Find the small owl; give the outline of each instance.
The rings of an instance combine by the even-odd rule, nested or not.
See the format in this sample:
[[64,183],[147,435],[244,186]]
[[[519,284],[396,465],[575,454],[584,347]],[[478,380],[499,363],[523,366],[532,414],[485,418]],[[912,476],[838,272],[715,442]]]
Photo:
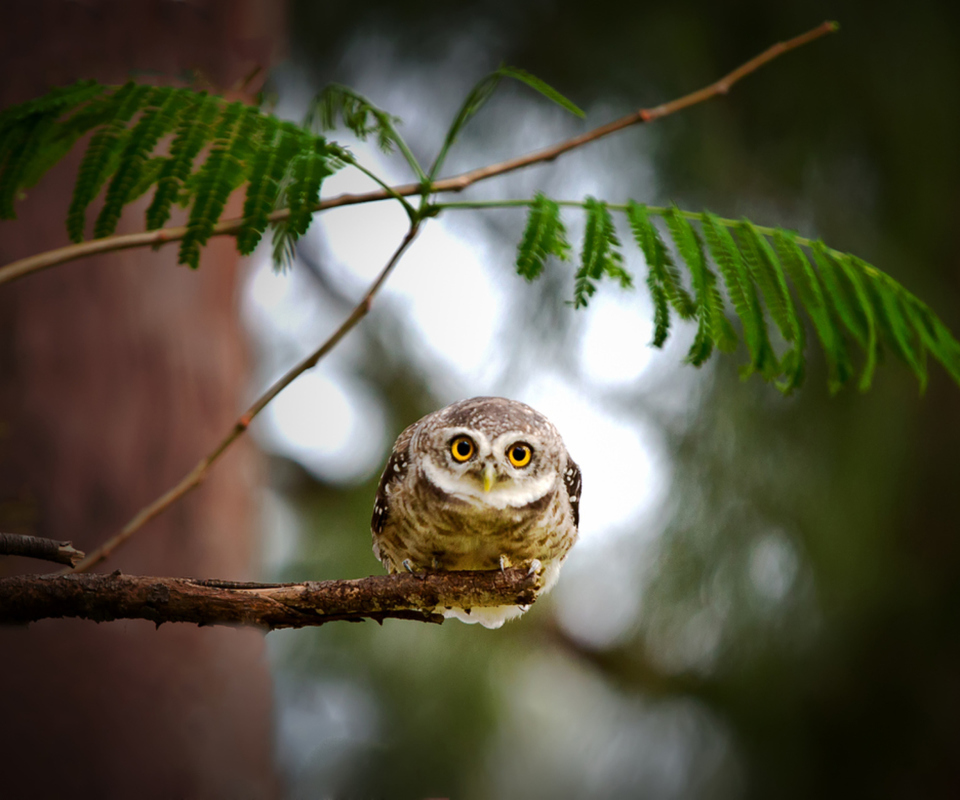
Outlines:
[[[373,552],[389,571],[484,570],[526,565],[533,569],[543,568],[543,593],[555,585],[563,561],[578,537],[581,470],[570,457],[556,428],[541,414],[523,403],[499,397],[480,397],[459,401],[424,417],[400,433],[381,477],[372,518]],[[443,615],[495,629],[526,611],[528,606],[503,606],[471,609],[446,608]]]

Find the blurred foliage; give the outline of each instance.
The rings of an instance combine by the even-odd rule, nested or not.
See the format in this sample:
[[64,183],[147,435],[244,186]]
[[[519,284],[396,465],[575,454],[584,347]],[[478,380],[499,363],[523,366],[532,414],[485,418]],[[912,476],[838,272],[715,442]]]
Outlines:
[[[672,461],[672,483],[659,537],[652,548],[633,544],[640,531],[617,534],[615,560],[634,565],[643,600],[627,632],[606,644],[583,642],[556,620],[552,596],[518,622],[494,633],[461,625],[343,625],[278,637],[278,683],[342,680],[358,687],[376,709],[374,733],[339,749],[335,767],[307,754],[288,770],[293,796],[486,797],[953,797],[960,789],[957,718],[960,714],[960,539],[955,498],[960,470],[960,395],[944,373],[936,370],[922,399],[906,370],[883,370],[870,393],[826,396],[826,366],[812,362],[813,379],[798,396],[786,399],[762,384],[739,382],[732,361],[705,368],[691,413],[676,411],[671,370],[601,397],[610,408],[658,422]],[[457,49],[470,40],[493,65],[504,60],[535,72],[583,107],[651,105],[703,85],[766,46],[830,17],[841,21],[842,34],[782,60],[745,81],[727,97],[658,123],[654,136],[633,139],[638,158],[655,148],[657,195],[640,199],[712,208],[814,233],[873,262],[926,298],[952,329],[960,328],[960,262],[954,222],[960,203],[960,109],[952,100],[960,83],[960,10],[947,2],[885,3],[588,4],[536,2],[390,3],[366,2],[361,22],[354,8],[302,2],[293,9],[294,54],[319,83],[350,78],[337,72],[359,43],[389,44],[392,59],[413,64],[456,63]],[[278,486],[303,514],[301,562],[289,566],[290,577],[344,577],[377,571],[367,533],[376,477],[349,489],[318,484],[292,464],[277,465]],[[388,407],[392,434],[442,403],[450,387],[434,384],[396,309],[382,307],[363,329],[358,369]],[[508,368],[547,359],[571,372],[569,316],[556,311],[566,291],[548,271],[545,285],[515,281],[517,298]],[[505,236],[517,242],[521,222]]]

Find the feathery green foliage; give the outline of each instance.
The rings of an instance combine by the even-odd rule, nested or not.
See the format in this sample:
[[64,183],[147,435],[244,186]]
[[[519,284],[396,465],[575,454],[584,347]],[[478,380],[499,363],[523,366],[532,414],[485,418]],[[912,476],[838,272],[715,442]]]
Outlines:
[[654,331],[653,347],[662,347],[669,333],[671,305],[682,319],[691,319],[696,313],[696,305],[682,284],[680,275],[658,231],[649,218],[646,207],[630,201],[626,210],[634,237],[644,256],[648,269],[646,282],[654,305]]
[[531,204],[525,229],[518,247],[517,265],[517,273],[529,281],[535,280],[542,273],[547,257],[552,255],[561,260],[568,260],[570,247],[566,237],[566,231],[560,217],[559,205],[539,192]]
[[[145,218],[148,230],[167,224],[174,202],[187,210],[188,222],[180,244],[179,261],[196,269],[202,248],[215,232],[230,194],[246,184],[242,223],[234,227],[239,252],[252,253],[268,227],[273,227],[273,258],[280,267],[292,260],[297,240],[309,227],[326,177],[349,163],[389,188],[341,147],[312,132],[342,123],[362,139],[374,135],[382,149],[399,148],[424,187],[419,211],[398,196],[413,221],[456,204],[428,204],[429,185],[464,126],[482,107],[504,77],[519,80],[576,115],[583,112],[542,81],[520,70],[502,66],[474,86],[456,115],[428,174],[421,168],[397,130],[399,120],[349,88],[332,84],[317,97],[303,126],[284,121],[249,106],[190,89],[129,84],[114,88],[86,80],[0,112],[0,219],[14,217],[17,197],[41,178],[81,137],[90,133],[67,216],[67,231],[73,241],[83,240],[89,206],[104,195],[92,231],[95,238],[112,235],[127,204],[154,190]],[[746,377],[756,372],[786,393],[798,388],[805,376],[805,312],[823,351],[831,393],[836,391],[854,376],[852,349],[864,352],[857,384],[867,390],[885,350],[906,362],[923,388],[927,381],[927,360],[930,355],[960,384],[960,345],[934,313],[893,279],[859,259],[788,231],[764,229],[750,222],[635,203],[617,207],[588,196],[582,203],[560,203],[539,193],[530,201],[502,202],[530,207],[517,252],[517,272],[529,282],[540,276],[550,255],[566,261],[570,251],[560,207],[579,206],[586,215],[580,262],[574,274],[573,306],[585,307],[605,277],[631,287],[611,211],[624,212],[646,264],[646,284],[654,308],[653,346],[662,347],[670,334],[672,311],[683,319],[696,319],[697,330],[686,360],[699,367],[716,350],[732,352],[739,341],[730,319],[738,318],[748,358],[740,373]],[[728,318],[724,293],[733,312]]]
[[360,139],[365,141],[371,134],[375,135],[377,143],[382,151],[389,152],[402,141],[396,127],[401,121],[398,117],[392,115],[375,106],[366,98],[348,87],[334,83],[326,86],[312,102],[304,121],[304,126],[310,129],[317,127],[322,131],[328,131],[336,129],[338,117],[345,127],[351,131]]
[[596,292],[596,282],[605,276],[616,279],[624,289],[632,286],[632,276],[622,267],[623,259],[620,250],[620,244],[612,218],[606,204],[589,196],[584,203],[586,214],[586,223],[581,254],[581,264],[576,272],[573,304],[575,308],[586,306],[589,298]]
[[243,225],[237,235],[238,247],[242,253],[252,252],[269,223],[269,216],[282,196],[289,199],[292,219],[286,233],[291,243],[306,230],[317,202],[323,178],[343,166],[342,151],[314,133],[245,105],[192,89],[129,84],[112,88],[87,80],[0,112],[0,218],[14,218],[17,194],[30,187],[85,134],[93,133],[82,159],[67,218],[67,230],[72,241],[83,241],[87,222],[87,210],[107,186],[92,232],[96,239],[113,234],[126,205],[154,188],[154,194],[145,216],[148,230],[167,224],[174,203],[189,209],[187,231],[180,245],[179,262],[197,267],[201,250],[215,230],[232,191],[247,183]]
[[[580,266],[574,275],[574,307],[586,306],[600,278],[626,276],[610,211],[624,211],[645,263],[654,316],[653,346],[662,347],[669,334],[671,309],[684,319],[696,318],[698,328],[686,360],[699,367],[716,350],[733,352],[739,339],[725,311],[722,288],[731,302],[733,314],[740,322],[749,359],[740,372],[744,379],[755,372],[788,394],[800,386],[806,371],[806,334],[800,311],[805,311],[824,353],[830,392],[836,392],[855,374],[849,348],[855,344],[865,352],[858,382],[860,390],[869,388],[884,347],[903,360],[916,375],[922,389],[927,383],[927,356],[933,356],[960,384],[960,344],[929,308],[890,277],[856,257],[829,249],[822,242],[803,239],[791,231],[763,229],[749,221],[724,220],[709,212],[698,213],[642,205],[631,200],[624,206],[611,206],[589,196],[581,203],[559,203],[539,194],[529,203],[530,213],[517,260],[517,272],[529,280],[542,273],[545,256],[536,239],[552,226],[562,226],[558,208],[577,205],[587,213]],[[653,219],[660,217],[668,232],[678,261],[673,259]],[[784,353],[778,355],[767,324],[767,315],[775,324]],[[688,271],[693,297],[684,287],[678,263]]]

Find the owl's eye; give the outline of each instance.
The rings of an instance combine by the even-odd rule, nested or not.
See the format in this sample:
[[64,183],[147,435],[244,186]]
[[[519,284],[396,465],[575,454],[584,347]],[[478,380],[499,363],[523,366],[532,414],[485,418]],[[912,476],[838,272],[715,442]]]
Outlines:
[[475,449],[473,441],[468,436],[459,436],[452,441],[451,446],[451,453],[456,461],[460,462],[464,462],[471,458],[474,453]]
[[514,467],[521,468],[527,466],[530,462],[532,455],[532,448],[528,445],[524,443],[516,443],[507,451],[508,459]]

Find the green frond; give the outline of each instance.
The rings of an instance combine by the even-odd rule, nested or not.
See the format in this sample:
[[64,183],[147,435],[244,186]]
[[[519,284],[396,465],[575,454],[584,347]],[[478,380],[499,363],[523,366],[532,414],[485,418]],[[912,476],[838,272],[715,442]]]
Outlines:
[[279,180],[275,178],[273,168],[278,159],[277,147],[280,131],[280,121],[271,117],[264,121],[260,135],[260,147],[252,160],[243,211],[243,226],[236,236],[238,251],[244,255],[252,253],[268,224],[268,213],[272,210],[279,188]]
[[292,233],[286,219],[272,225],[273,230],[272,237],[272,257],[274,272],[284,273],[292,266],[296,252],[296,244],[298,237]]
[[196,158],[212,134],[211,127],[220,115],[222,110],[217,98],[208,97],[204,91],[194,95],[189,106],[183,112],[169,154],[157,180],[157,189],[146,213],[147,230],[159,229],[169,220],[172,205],[180,196],[185,182],[190,175]]
[[805,333],[787,284],[784,270],[772,246],[749,220],[743,220],[737,229],[741,250],[752,277],[761,290],[769,312],[786,343],[795,345],[785,353],[781,361],[781,369],[787,380],[778,386],[787,393],[800,386],[804,377],[804,362]]
[[67,230],[71,241],[78,242],[83,241],[87,207],[99,193],[105,181],[117,166],[129,133],[126,125],[143,104],[155,91],[154,87],[144,86],[128,83],[113,94],[109,120],[93,135],[82,160],[67,217]]
[[329,158],[325,141],[317,136],[312,143],[312,148],[302,151],[293,162],[291,182],[287,190],[287,204],[290,210],[289,223],[290,231],[299,237],[304,234],[309,226],[318,201],[322,182],[333,171],[328,162]]
[[42,96],[0,111],[0,132],[27,118],[40,115],[51,115],[58,116],[67,110],[89,100],[104,90],[103,86],[92,80],[82,80],[73,84],[52,89]]
[[646,207],[630,200],[627,207],[627,214],[634,237],[644,255],[648,268],[654,275],[655,280],[661,285],[671,305],[682,319],[693,319],[696,314],[696,304],[683,285],[679,271],[675,265],[664,242],[655,226],[649,218]]
[[847,277],[853,288],[859,308],[865,319],[867,332],[866,341],[866,359],[858,385],[861,391],[865,391],[870,387],[877,363],[878,354],[878,338],[875,312],[858,267],[852,261],[848,256],[838,259],[839,267]]
[[[928,379],[925,350],[919,333],[910,322],[899,286],[883,276],[880,280],[865,280],[865,287],[872,303],[877,317],[882,322],[879,326],[888,347],[899,355],[915,374],[920,384],[921,392],[925,390]],[[856,258],[851,256],[851,266],[865,273],[873,268]]]
[[677,208],[673,207],[665,213],[665,220],[680,257],[690,270],[696,299],[698,330],[687,357],[688,362],[698,367],[709,358],[715,344],[722,352],[731,352],[736,349],[737,337],[725,315],[723,301],[716,284],[716,277],[707,264],[700,239],[688,220],[682,216]]
[[606,275],[618,281],[622,287],[627,288],[632,285],[632,278],[622,265],[622,255],[619,249],[620,245],[612,218],[606,204],[589,196],[583,203],[587,215],[581,254],[581,264],[575,275],[574,299],[573,304],[575,308],[585,307],[596,290],[596,283]]
[[812,246],[811,250],[832,309],[862,348],[866,348],[868,339],[866,318],[863,310],[858,307],[857,299],[854,295],[848,281],[844,279],[834,256],[822,241],[815,241]]
[[167,162],[167,157],[156,156],[146,159],[143,163],[136,182],[131,188],[128,195],[127,202],[132,202],[139,198],[155,186],[163,169]]
[[268,119],[263,130],[263,144],[252,162],[244,207],[244,224],[237,236],[238,249],[243,254],[249,254],[254,250],[268,224],[269,213],[276,207],[284,175],[306,138],[304,132],[290,123]]
[[304,122],[304,127],[309,128],[318,127],[322,132],[335,129],[339,120],[361,140],[366,140],[371,134],[375,135],[379,148],[385,152],[390,152],[401,140],[396,128],[401,120],[377,107],[364,96],[345,86],[338,84],[329,84],[317,96],[311,105]]
[[230,194],[242,183],[244,176],[244,161],[252,150],[250,141],[256,127],[259,114],[256,110],[236,101],[227,106],[222,113],[209,155],[198,172],[195,189],[196,194],[187,225],[188,229],[181,243],[177,262],[195,269],[199,266],[200,250],[207,242]]
[[781,261],[799,296],[801,302],[811,319],[825,355],[828,373],[828,386],[831,393],[836,393],[852,374],[852,365],[842,333],[836,325],[826,302],[818,276],[796,240],[795,233],[778,229],[774,234],[774,244]]
[[530,281],[536,279],[543,271],[547,257],[551,255],[565,261],[569,255],[570,245],[566,238],[566,231],[561,219],[559,205],[541,193],[537,193],[528,213],[527,223],[519,245],[516,265],[518,274]]
[[147,108],[129,133],[126,145],[120,157],[119,164],[108,187],[104,204],[94,226],[94,239],[113,234],[123,208],[130,200],[134,188],[139,184],[143,170],[159,140],[178,125],[181,113],[190,101],[189,93],[169,87],[154,89]]
[[956,383],[960,384],[960,345],[943,323],[924,303],[905,290],[902,290],[903,307],[914,328],[917,332],[924,346],[944,367]]
[[53,120],[49,115],[37,114],[28,118],[21,124],[6,131],[0,147],[6,156],[0,164],[0,219],[15,219],[15,202],[18,189],[24,184],[24,174],[41,150],[42,144],[53,124]]
[[756,370],[768,381],[780,373],[781,367],[769,341],[762,307],[751,275],[730,233],[713,213],[705,212],[703,216],[703,233],[709,252],[724,279],[735,312],[739,318],[744,330],[744,337],[751,359],[750,364],[740,372],[745,379]]

